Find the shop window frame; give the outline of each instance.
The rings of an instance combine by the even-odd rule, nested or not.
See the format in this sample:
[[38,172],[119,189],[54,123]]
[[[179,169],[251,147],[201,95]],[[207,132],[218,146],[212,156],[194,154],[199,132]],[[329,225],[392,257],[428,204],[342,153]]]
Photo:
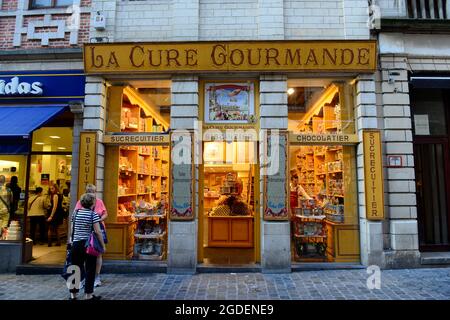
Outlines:
[[34,0],[30,0],[28,6],[28,10],[32,10],[51,9],[64,9],[74,5],[74,1],[73,0],[71,4],[63,5],[57,5],[58,1],[59,0],[50,0],[51,2],[52,3],[48,6],[42,6],[36,7],[34,4]]

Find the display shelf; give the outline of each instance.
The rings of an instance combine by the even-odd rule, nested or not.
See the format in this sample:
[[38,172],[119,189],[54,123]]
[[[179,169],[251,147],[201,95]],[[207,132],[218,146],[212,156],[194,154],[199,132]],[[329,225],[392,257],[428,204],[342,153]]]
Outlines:
[[147,234],[149,235],[141,234],[134,234],[135,238],[142,239],[161,239],[165,237],[166,233],[166,232],[161,233],[163,234]]
[[138,219],[145,218],[165,218],[166,216],[165,214],[161,215],[157,215],[143,214],[133,214],[134,217]]
[[325,215],[311,216],[300,215],[296,214],[295,217],[302,219],[315,221],[316,220],[322,220],[326,218],[326,216]]
[[140,254],[136,257],[140,260],[147,260],[156,261],[160,261],[164,259],[164,255],[159,256],[157,255],[150,255],[144,254]]
[[137,172],[133,170],[121,170],[120,169],[119,174],[126,174],[124,173],[134,174]]
[[123,195],[118,195],[119,198],[128,197],[134,197],[138,194],[127,194]]
[[328,237],[324,235],[303,235],[295,234],[293,235],[297,238],[308,239],[312,239],[316,238],[317,239],[325,239]]

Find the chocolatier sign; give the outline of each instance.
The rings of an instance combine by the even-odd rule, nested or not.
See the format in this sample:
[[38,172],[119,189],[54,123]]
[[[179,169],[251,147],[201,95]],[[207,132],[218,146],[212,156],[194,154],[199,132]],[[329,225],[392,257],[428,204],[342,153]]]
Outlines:
[[149,43],[85,44],[84,49],[84,58],[85,72],[90,74],[140,72],[187,72],[238,71],[345,71],[374,72],[376,67],[376,41],[353,41],[265,41],[205,42]]

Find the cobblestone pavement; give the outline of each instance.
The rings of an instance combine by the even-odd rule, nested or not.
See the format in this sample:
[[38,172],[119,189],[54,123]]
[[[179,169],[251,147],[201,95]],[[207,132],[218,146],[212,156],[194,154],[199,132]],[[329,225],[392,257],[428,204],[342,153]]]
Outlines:
[[[95,290],[95,295],[100,295],[105,299],[130,300],[143,300],[185,299],[189,300],[220,299],[240,300],[257,299],[272,300],[276,299],[329,300],[341,299],[384,300],[408,300],[412,299],[429,300],[440,299],[450,300],[450,268],[387,270],[381,271],[381,290],[368,290],[366,283],[369,276],[364,269],[356,270],[308,271],[285,274],[270,274],[252,273],[232,274],[228,273],[218,274],[177,275],[157,274],[106,274],[102,276],[103,285]],[[59,300],[68,298],[68,292],[63,279],[58,275],[24,275],[0,274],[0,300]]]

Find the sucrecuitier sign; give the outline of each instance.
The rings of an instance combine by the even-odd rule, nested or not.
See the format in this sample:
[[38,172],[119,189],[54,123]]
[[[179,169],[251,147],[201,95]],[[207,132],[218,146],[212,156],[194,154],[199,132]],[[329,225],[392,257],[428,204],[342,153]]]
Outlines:
[[354,71],[367,72],[373,72],[376,67],[376,41],[268,41],[230,42],[155,43],[84,44],[84,58],[85,72],[90,74],[140,72],[146,73],[153,72],[187,72],[238,71],[331,71],[350,72]]

